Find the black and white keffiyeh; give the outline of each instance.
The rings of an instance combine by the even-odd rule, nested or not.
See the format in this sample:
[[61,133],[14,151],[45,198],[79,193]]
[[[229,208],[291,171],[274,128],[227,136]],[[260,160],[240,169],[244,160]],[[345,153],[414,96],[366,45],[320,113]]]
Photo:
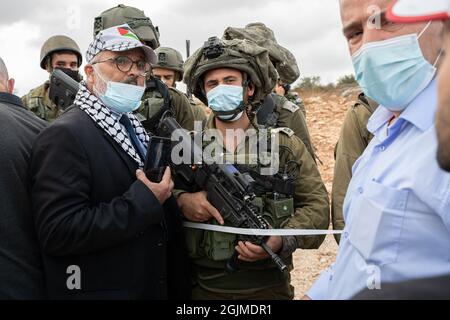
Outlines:
[[[76,96],[74,103],[76,105],[90,116],[108,135],[112,137],[131,158],[138,164],[140,168],[144,168],[144,164],[138,153],[135,149],[126,131],[119,122],[119,120],[113,117],[110,110],[104,105],[100,99],[99,99],[88,90],[84,81],[80,82],[80,88]],[[149,141],[149,137],[139,120],[132,114],[127,114],[134,128],[139,140],[141,141],[146,149]]]

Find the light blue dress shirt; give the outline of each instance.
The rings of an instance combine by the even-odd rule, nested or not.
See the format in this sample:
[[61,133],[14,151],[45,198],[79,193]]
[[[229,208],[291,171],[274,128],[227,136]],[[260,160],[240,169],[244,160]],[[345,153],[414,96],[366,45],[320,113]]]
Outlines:
[[436,158],[437,146],[434,119],[437,106],[437,87],[435,79],[406,109],[396,123],[389,127],[388,122],[394,115],[381,105],[369,120],[368,129],[375,137],[353,167],[353,176],[348,189],[344,204],[344,216],[346,223],[335,264],[319,278],[307,294],[313,299],[349,299],[365,288],[378,289],[381,283],[396,282],[413,279],[431,277],[450,273],[450,175],[439,168]]

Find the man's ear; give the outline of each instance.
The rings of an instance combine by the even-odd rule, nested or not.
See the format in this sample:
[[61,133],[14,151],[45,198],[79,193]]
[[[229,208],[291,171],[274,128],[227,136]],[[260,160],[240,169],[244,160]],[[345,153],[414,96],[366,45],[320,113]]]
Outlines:
[[14,92],[15,82],[16,81],[12,78],[7,81],[7,89],[8,93],[13,94]]
[[253,96],[255,92],[255,88],[253,83],[250,81],[247,88],[248,97],[252,97]]
[[84,69],[86,77],[86,83],[89,85],[93,85],[95,80],[94,75],[94,69],[92,65],[89,64],[85,66]]

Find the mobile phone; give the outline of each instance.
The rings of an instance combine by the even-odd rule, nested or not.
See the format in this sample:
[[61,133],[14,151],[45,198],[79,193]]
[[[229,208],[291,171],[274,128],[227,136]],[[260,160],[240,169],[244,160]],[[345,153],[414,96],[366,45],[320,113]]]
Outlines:
[[144,171],[148,179],[153,182],[157,183],[161,182],[163,176],[166,169],[171,163],[171,150],[172,142],[170,138],[155,136],[151,136],[148,144],[147,155],[144,167]]

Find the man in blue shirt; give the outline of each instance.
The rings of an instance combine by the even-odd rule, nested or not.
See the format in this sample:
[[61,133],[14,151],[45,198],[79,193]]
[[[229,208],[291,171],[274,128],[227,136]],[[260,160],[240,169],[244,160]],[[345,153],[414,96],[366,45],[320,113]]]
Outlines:
[[[397,283],[387,284],[383,284],[383,290],[366,290],[355,296],[353,299],[450,299],[450,275],[433,278],[427,278]],[[393,2],[387,13],[387,18],[396,23],[414,23],[423,21],[438,20],[446,20],[446,29],[444,37],[444,52],[450,52],[450,24],[448,21],[450,17],[450,0],[436,0],[431,3],[427,1],[419,0],[401,0]],[[450,56],[446,55],[443,59],[440,69],[438,91],[439,101],[438,111],[436,117],[436,125],[438,137],[438,160],[442,168],[450,171],[450,93],[448,84],[450,83]]]
[[358,82],[367,96],[381,104],[369,121],[367,129],[374,134],[374,138],[353,168],[353,175],[344,204],[344,217],[346,222],[336,263],[320,277],[308,293],[308,297],[315,299],[349,299],[364,288],[380,289],[382,283],[445,275],[450,268],[450,174],[444,172],[436,162],[437,143],[434,120],[437,103],[436,67],[440,61],[442,49],[441,33],[444,27],[441,22],[401,25],[389,23],[384,16],[390,0],[340,0],[345,35],[348,41]]

